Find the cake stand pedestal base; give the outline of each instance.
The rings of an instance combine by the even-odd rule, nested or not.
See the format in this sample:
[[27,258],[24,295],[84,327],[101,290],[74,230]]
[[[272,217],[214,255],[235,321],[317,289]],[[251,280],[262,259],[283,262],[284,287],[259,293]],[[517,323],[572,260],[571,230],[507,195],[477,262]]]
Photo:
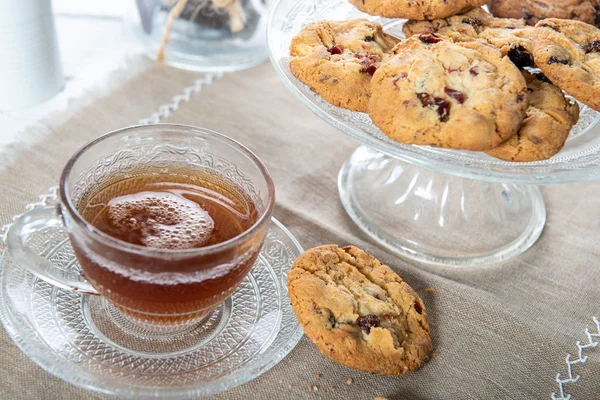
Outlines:
[[532,246],[540,236],[544,228],[546,215],[545,207],[540,191],[536,186],[498,183],[456,177],[417,167],[361,145],[346,162],[339,173],[338,184],[342,204],[353,221],[378,244],[398,254],[423,263],[460,267],[490,264],[505,261],[522,253]]

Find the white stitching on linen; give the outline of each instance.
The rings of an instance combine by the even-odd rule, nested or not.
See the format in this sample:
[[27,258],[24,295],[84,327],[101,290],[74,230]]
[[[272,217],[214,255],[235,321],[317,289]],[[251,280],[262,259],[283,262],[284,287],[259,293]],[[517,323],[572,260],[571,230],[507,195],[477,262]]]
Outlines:
[[577,359],[572,359],[572,354],[567,354],[566,358],[567,372],[567,377],[563,379],[560,373],[556,375],[556,381],[559,387],[559,394],[555,393],[552,393],[552,400],[569,400],[573,397],[565,392],[565,385],[579,382],[581,375],[573,376],[573,366],[579,364],[583,364],[587,362],[588,356],[583,354],[584,350],[598,347],[600,343],[600,321],[598,317],[592,317],[597,329],[597,333],[592,333],[586,328],[585,333],[589,342],[582,345],[580,341],[576,342],[578,350]]
[[172,103],[161,105],[158,111],[152,114],[149,118],[141,119],[139,122],[140,125],[155,124],[168,117],[174,112],[178,110],[181,103],[184,103],[189,101],[192,95],[199,93],[203,87],[212,84],[215,80],[220,79],[223,75],[223,73],[217,73],[213,74],[207,74],[194,82],[194,84],[185,88],[182,94],[178,94],[172,98]]
[[[173,114],[177,110],[182,103],[189,102],[192,96],[200,92],[202,88],[211,84],[216,80],[221,78],[224,74],[219,72],[214,74],[207,74],[197,80],[191,85],[185,88],[182,93],[173,97],[171,103],[165,104],[160,106],[157,112],[153,113],[150,117],[139,120],[139,125],[144,125],[157,123]],[[56,204],[58,197],[58,185],[49,189],[49,193],[38,196],[39,200],[38,202],[31,203],[26,206],[26,211],[51,204]],[[14,215],[12,221],[0,227],[0,245],[6,245],[6,239],[8,231],[15,220],[25,213]]]

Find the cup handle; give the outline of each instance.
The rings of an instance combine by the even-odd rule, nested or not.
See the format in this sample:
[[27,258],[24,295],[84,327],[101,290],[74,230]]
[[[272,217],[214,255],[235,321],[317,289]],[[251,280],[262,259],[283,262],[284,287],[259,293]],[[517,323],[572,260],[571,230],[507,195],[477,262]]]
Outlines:
[[15,261],[22,267],[40,278],[53,285],[61,288],[73,290],[80,293],[97,295],[98,293],[86,279],[80,273],[73,271],[66,271],[59,268],[46,259],[36,253],[26,245],[26,241],[31,234],[41,229],[56,227],[64,227],[64,224],[59,206],[47,206],[45,207],[35,208],[20,216],[13,224],[9,230],[7,236],[7,244],[10,254]]

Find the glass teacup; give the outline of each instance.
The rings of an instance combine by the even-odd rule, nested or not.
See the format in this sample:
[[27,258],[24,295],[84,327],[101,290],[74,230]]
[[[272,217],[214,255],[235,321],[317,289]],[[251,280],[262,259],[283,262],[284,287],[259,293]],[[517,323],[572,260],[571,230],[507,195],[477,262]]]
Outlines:
[[[68,162],[60,178],[60,206],[33,209],[15,221],[8,234],[8,246],[11,254],[20,265],[51,284],[88,294],[103,296],[129,320],[147,329],[173,331],[188,328],[229,297],[251,269],[262,247],[274,205],[274,187],[271,177],[262,162],[244,146],[220,134],[205,129],[182,125],[159,124],[125,128],[105,135],[84,146]],[[28,237],[37,230],[61,225],[65,226],[83,273],[66,272],[31,250],[26,244]],[[121,237],[101,227],[98,222],[101,214],[115,223],[117,227],[134,230],[136,235]],[[212,214],[212,200],[223,203],[225,215]],[[115,199],[120,199],[126,214],[113,214]],[[154,203],[144,208],[138,205],[139,196]],[[195,210],[196,214],[177,214],[182,209]],[[173,231],[181,228],[185,236],[173,235]],[[200,221],[198,214],[204,218],[202,230],[195,222]],[[230,229],[233,223],[238,223],[237,231]],[[108,210],[105,214],[89,210]],[[228,221],[229,213],[236,217]]]

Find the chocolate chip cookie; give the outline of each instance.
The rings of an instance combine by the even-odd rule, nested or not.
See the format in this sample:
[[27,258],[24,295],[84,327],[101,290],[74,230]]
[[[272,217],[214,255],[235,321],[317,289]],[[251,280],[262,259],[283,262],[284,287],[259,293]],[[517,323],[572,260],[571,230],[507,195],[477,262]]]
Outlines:
[[436,33],[450,37],[456,41],[480,41],[497,47],[503,55],[508,55],[518,67],[533,67],[533,58],[530,53],[531,49],[530,36],[534,28],[528,27],[523,19],[496,18],[481,8],[476,8],[463,14],[451,16],[447,18],[428,21],[421,21],[411,20],[404,24],[403,31],[407,37],[428,33]]
[[357,19],[346,21],[319,21],[308,24],[291,42],[290,51],[292,58],[289,65],[293,75],[329,102],[337,106],[356,111],[367,112],[370,94],[370,82],[373,74],[388,55],[386,54],[399,40],[384,33],[380,24],[371,22],[365,19]]
[[362,250],[352,246],[340,248],[334,245],[325,245],[306,251],[294,263],[288,275],[289,296],[294,310],[305,333],[325,356],[345,366],[382,375],[398,375],[410,372],[422,366],[431,354],[432,346],[426,309],[422,301],[412,288],[399,277],[393,270]]
[[553,83],[570,94],[577,99],[596,110],[600,112],[600,30],[594,26],[578,21],[555,19],[547,19],[541,21],[536,25],[533,36],[533,44],[532,53],[537,65],[549,79]]
[[600,2],[597,0],[490,0],[488,6],[493,15],[498,17],[513,18],[522,18],[526,20],[528,24],[535,25],[538,21],[548,18],[571,19],[579,20],[591,24],[600,25]]
[[361,11],[373,15],[381,16],[389,18],[402,18],[418,20],[431,20],[446,17],[466,11],[472,8],[481,6],[485,4],[488,0],[350,0],[351,3]]
[[510,138],[495,149],[485,152],[490,155],[503,160],[515,162],[528,162],[544,160],[552,157],[561,150],[573,126],[577,123],[579,116],[579,106],[565,97],[561,89],[554,85],[541,73],[533,74],[523,71],[524,76],[527,82],[529,106],[526,113],[526,117],[518,133]]
[[369,108],[372,121],[390,138],[403,143],[435,146],[478,151],[490,150],[517,132],[523,120],[527,106],[527,92],[526,83],[518,68],[495,48],[476,42],[454,42],[448,38],[429,33],[414,36],[399,44],[393,50],[394,56],[377,70],[371,83],[372,93]]

